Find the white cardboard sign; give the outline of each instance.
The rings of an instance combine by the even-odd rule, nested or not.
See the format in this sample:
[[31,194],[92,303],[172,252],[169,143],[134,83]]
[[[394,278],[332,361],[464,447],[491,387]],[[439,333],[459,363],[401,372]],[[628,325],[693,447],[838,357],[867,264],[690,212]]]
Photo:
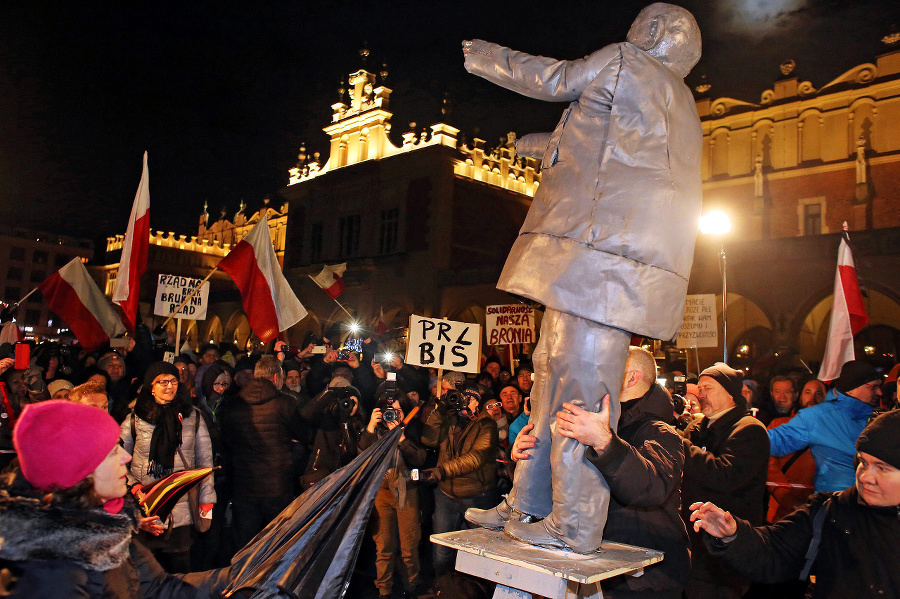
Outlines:
[[683,323],[677,339],[677,348],[712,347],[718,347],[716,307],[715,294],[699,294],[697,295],[687,295]]
[[481,327],[477,324],[411,315],[406,358],[408,364],[426,367],[470,373],[480,373],[481,339]]
[[[154,314],[160,316],[169,316],[184,300],[202,280],[198,278],[192,278],[173,275],[160,274],[155,299]],[[209,290],[209,284],[204,284],[201,288],[178,313],[175,317],[190,320],[205,320],[207,314]]]
[[492,305],[486,307],[486,337],[487,345],[503,345],[523,343],[532,344],[536,342],[535,327],[535,316],[533,307],[520,304],[512,304],[510,305]]

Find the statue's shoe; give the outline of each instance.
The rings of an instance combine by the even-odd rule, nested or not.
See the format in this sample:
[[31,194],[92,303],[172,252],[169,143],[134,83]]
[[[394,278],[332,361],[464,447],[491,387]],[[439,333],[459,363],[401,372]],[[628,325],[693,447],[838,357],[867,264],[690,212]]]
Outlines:
[[496,530],[501,530],[510,521],[516,521],[529,523],[537,521],[536,517],[516,510],[509,505],[505,499],[497,506],[486,510],[475,508],[468,508],[465,513],[466,520],[475,525],[485,528]]
[[545,520],[532,523],[519,522],[510,520],[505,527],[505,534],[517,540],[533,545],[544,547],[559,549],[571,549],[568,545],[547,529]]

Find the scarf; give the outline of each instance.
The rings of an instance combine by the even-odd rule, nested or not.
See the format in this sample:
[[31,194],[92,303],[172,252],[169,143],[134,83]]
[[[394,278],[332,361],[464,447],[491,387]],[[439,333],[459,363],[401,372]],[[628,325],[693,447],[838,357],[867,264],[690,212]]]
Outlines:
[[179,393],[172,402],[165,404],[160,404],[156,402],[150,393],[142,392],[138,397],[135,407],[135,415],[150,424],[154,426],[150,444],[149,453],[148,474],[154,478],[160,478],[172,473],[174,469],[174,459],[177,449],[182,443],[182,420],[189,416],[192,409],[190,402],[183,399],[183,394]]

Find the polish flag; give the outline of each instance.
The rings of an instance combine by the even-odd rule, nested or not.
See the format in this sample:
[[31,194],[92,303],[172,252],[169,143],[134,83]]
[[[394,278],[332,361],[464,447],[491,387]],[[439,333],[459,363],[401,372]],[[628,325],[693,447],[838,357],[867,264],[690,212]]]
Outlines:
[[75,258],[38,286],[51,310],[57,314],[66,323],[77,338],[86,352],[97,351],[112,338],[125,332],[125,328],[118,316],[87,271],[79,258]]
[[846,241],[847,226],[844,222],[845,232],[840,244],[833,298],[833,304],[826,347],[818,379],[824,381],[831,381],[838,378],[843,365],[847,362],[855,359],[853,337],[870,321],[865,309],[855,269],[852,253]]
[[385,317],[383,311],[383,307],[382,307],[377,318],[375,322],[375,332],[378,334],[382,334],[387,331],[387,326]]
[[344,290],[344,282],[342,276],[348,266],[344,263],[333,266],[325,266],[321,272],[315,277],[310,278],[331,297],[336,300],[341,295]]
[[116,284],[112,300],[122,308],[123,321],[130,332],[134,332],[137,319],[140,278],[147,268],[150,230],[149,225],[149,178],[147,152],[144,152],[142,175],[133,205],[124,241],[116,280]]
[[263,216],[246,237],[237,244],[226,257],[219,262],[218,267],[229,275],[235,282],[241,294],[243,307],[247,315],[250,326],[262,342],[266,343],[305,317],[307,312],[291,289],[281,270],[272,244],[267,217]]

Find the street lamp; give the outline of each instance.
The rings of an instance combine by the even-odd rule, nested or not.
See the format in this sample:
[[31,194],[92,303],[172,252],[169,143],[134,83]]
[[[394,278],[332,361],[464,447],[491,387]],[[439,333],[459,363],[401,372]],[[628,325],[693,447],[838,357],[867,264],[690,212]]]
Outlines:
[[724,235],[731,231],[731,224],[730,219],[726,213],[720,210],[714,210],[700,217],[700,229],[701,233],[713,236],[717,236],[721,238],[721,247],[719,255],[720,259],[720,270],[722,279],[723,327],[723,362],[727,363],[728,352],[727,345],[727,287],[726,264],[726,254],[724,246]]

